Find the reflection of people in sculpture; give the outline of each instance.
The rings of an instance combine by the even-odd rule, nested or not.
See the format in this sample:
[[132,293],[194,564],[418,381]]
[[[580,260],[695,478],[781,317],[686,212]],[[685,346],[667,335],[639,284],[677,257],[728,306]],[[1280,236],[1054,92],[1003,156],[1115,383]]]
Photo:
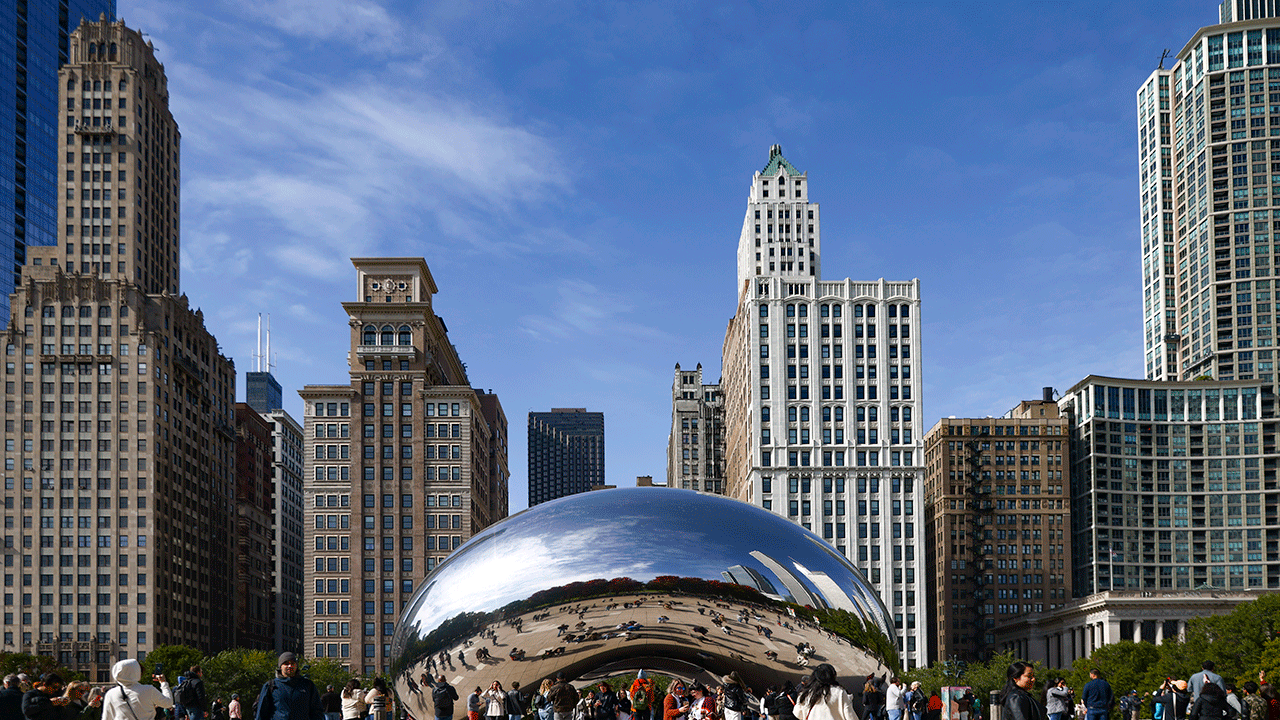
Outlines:
[[458,694],[455,688],[448,683],[444,675],[440,673],[433,682],[429,676],[424,676],[424,680],[432,689],[432,697],[437,720],[452,719],[454,703],[458,698]]
[[852,702],[852,697],[837,681],[835,668],[826,662],[815,667],[809,686],[798,696],[794,710],[794,716],[809,720],[858,720]]

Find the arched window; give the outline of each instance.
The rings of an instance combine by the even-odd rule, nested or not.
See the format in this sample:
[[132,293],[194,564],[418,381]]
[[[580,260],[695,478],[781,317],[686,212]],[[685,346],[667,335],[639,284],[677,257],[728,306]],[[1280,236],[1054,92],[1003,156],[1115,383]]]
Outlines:
[[99,318],[111,318],[112,314],[111,307],[106,305],[104,305],[99,307]]
[[109,59],[114,60],[117,54],[117,43],[111,43],[109,47],[109,56],[108,54]]
[[363,333],[362,344],[368,346],[377,345],[377,337],[376,328],[371,325],[363,327]]
[[94,90],[96,91],[100,91],[101,89],[101,81],[94,80]]
[[88,54],[91,59],[95,57],[97,53],[97,45],[94,43],[89,43],[88,48]]
[[393,327],[389,325],[384,325],[381,330],[381,345],[390,346],[395,344],[395,335]]
[[70,76],[67,82],[67,91],[73,91],[75,87],[75,80],[74,76]]
[[82,85],[82,91],[90,91],[92,86],[91,81],[85,80]]
[[399,345],[404,346],[408,346],[412,344],[412,337],[410,328],[406,324],[399,327]]
[[127,86],[127,80],[122,77],[119,81],[118,86],[119,90],[124,91]]
[[47,304],[42,307],[42,317],[49,318],[56,318],[56,312],[55,307],[51,304]]
[[112,90],[112,84],[110,80],[106,80],[105,82],[104,80],[104,90],[108,92]]

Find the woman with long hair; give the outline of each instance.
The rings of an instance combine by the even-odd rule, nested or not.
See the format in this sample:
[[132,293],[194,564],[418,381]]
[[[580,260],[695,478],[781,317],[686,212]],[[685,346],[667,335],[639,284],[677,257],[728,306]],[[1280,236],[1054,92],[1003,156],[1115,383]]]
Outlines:
[[532,699],[532,702],[537,714],[537,720],[553,720],[554,711],[550,697],[550,692],[555,684],[552,679],[548,678],[542,681],[538,691]]
[[1028,663],[1017,661],[1010,665],[1006,674],[1006,683],[1000,695],[1000,703],[1006,715],[1005,720],[1047,720],[1044,709],[1031,694],[1034,689],[1036,680],[1033,667]]
[[345,686],[341,693],[341,712],[343,720],[363,720],[367,714],[367,707],[363,699],[364,695],[359,680],[352,678]]
[[505,720],[506,712],[506,693],[499,681],[494,680],[486,691],[482,695],[482,699],[486,701],[486,709],[485,714],[488,720]]
[[675,678],[668,686],[668,691],[663,703],[663,720],[684,720],[690,709],[689,701],[685,694],[687,690],[682,680]]
[[371,689],[365,694],[364,701],[367,706],[372,720],[388,720],[388,708],[390,701],[390,693],[385,680],[379,676],[373,680]]
[[809,684],[797,697],[793,711],[794,716],[806,720],[859,720],[853,705],[851,694],[844,689],[837,679],[834,667],[827,663],[822,663],[813,670]]

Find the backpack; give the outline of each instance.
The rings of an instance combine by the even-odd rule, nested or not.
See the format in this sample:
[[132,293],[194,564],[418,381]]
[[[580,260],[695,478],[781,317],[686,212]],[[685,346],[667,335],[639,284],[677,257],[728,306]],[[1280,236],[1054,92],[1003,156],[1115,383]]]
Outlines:
[[927,709],[927,702],[922,692],[912,692],[912,698],[909,703],[910,710],[914,713],[924,713]]
[[195,679],[189,677],[186,681],[180,684],[177,690],[175,700],[180,704],[187,706],[189,705],[194,706],[198,701],[198,696],[195,687]]
[[633,711],[643,711],[647,710],[649,706],[648,695],[648,688],[640,685],[631,695],[631,703]]
[[1153,699],[1151,703],[1151,708],[1153,720],[1162,720],[1164,715],[1164,705],[1163,703]]

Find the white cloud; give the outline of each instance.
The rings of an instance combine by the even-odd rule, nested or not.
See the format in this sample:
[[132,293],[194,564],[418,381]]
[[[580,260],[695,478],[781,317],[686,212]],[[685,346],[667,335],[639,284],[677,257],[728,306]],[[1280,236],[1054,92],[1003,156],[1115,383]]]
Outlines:
[[290,35],[318,40],[343,39],[354,45],[372,45],[382,49],[393,48],[400,39],[402,27],[380,4],[366,0],[231,0],[228,4],[237,11],[260,20]]
[[583,280],[563,279],[554,289],[556,300],[549,302],[550,315],[526,315],[519,320],[519,329],[536,340],[555,341],[578,337],[607,336],[616,339],[666,340],[670,337],[666,332],[653,327],[631,322],[625,318],[634,308],[627,294],[609,292]]

